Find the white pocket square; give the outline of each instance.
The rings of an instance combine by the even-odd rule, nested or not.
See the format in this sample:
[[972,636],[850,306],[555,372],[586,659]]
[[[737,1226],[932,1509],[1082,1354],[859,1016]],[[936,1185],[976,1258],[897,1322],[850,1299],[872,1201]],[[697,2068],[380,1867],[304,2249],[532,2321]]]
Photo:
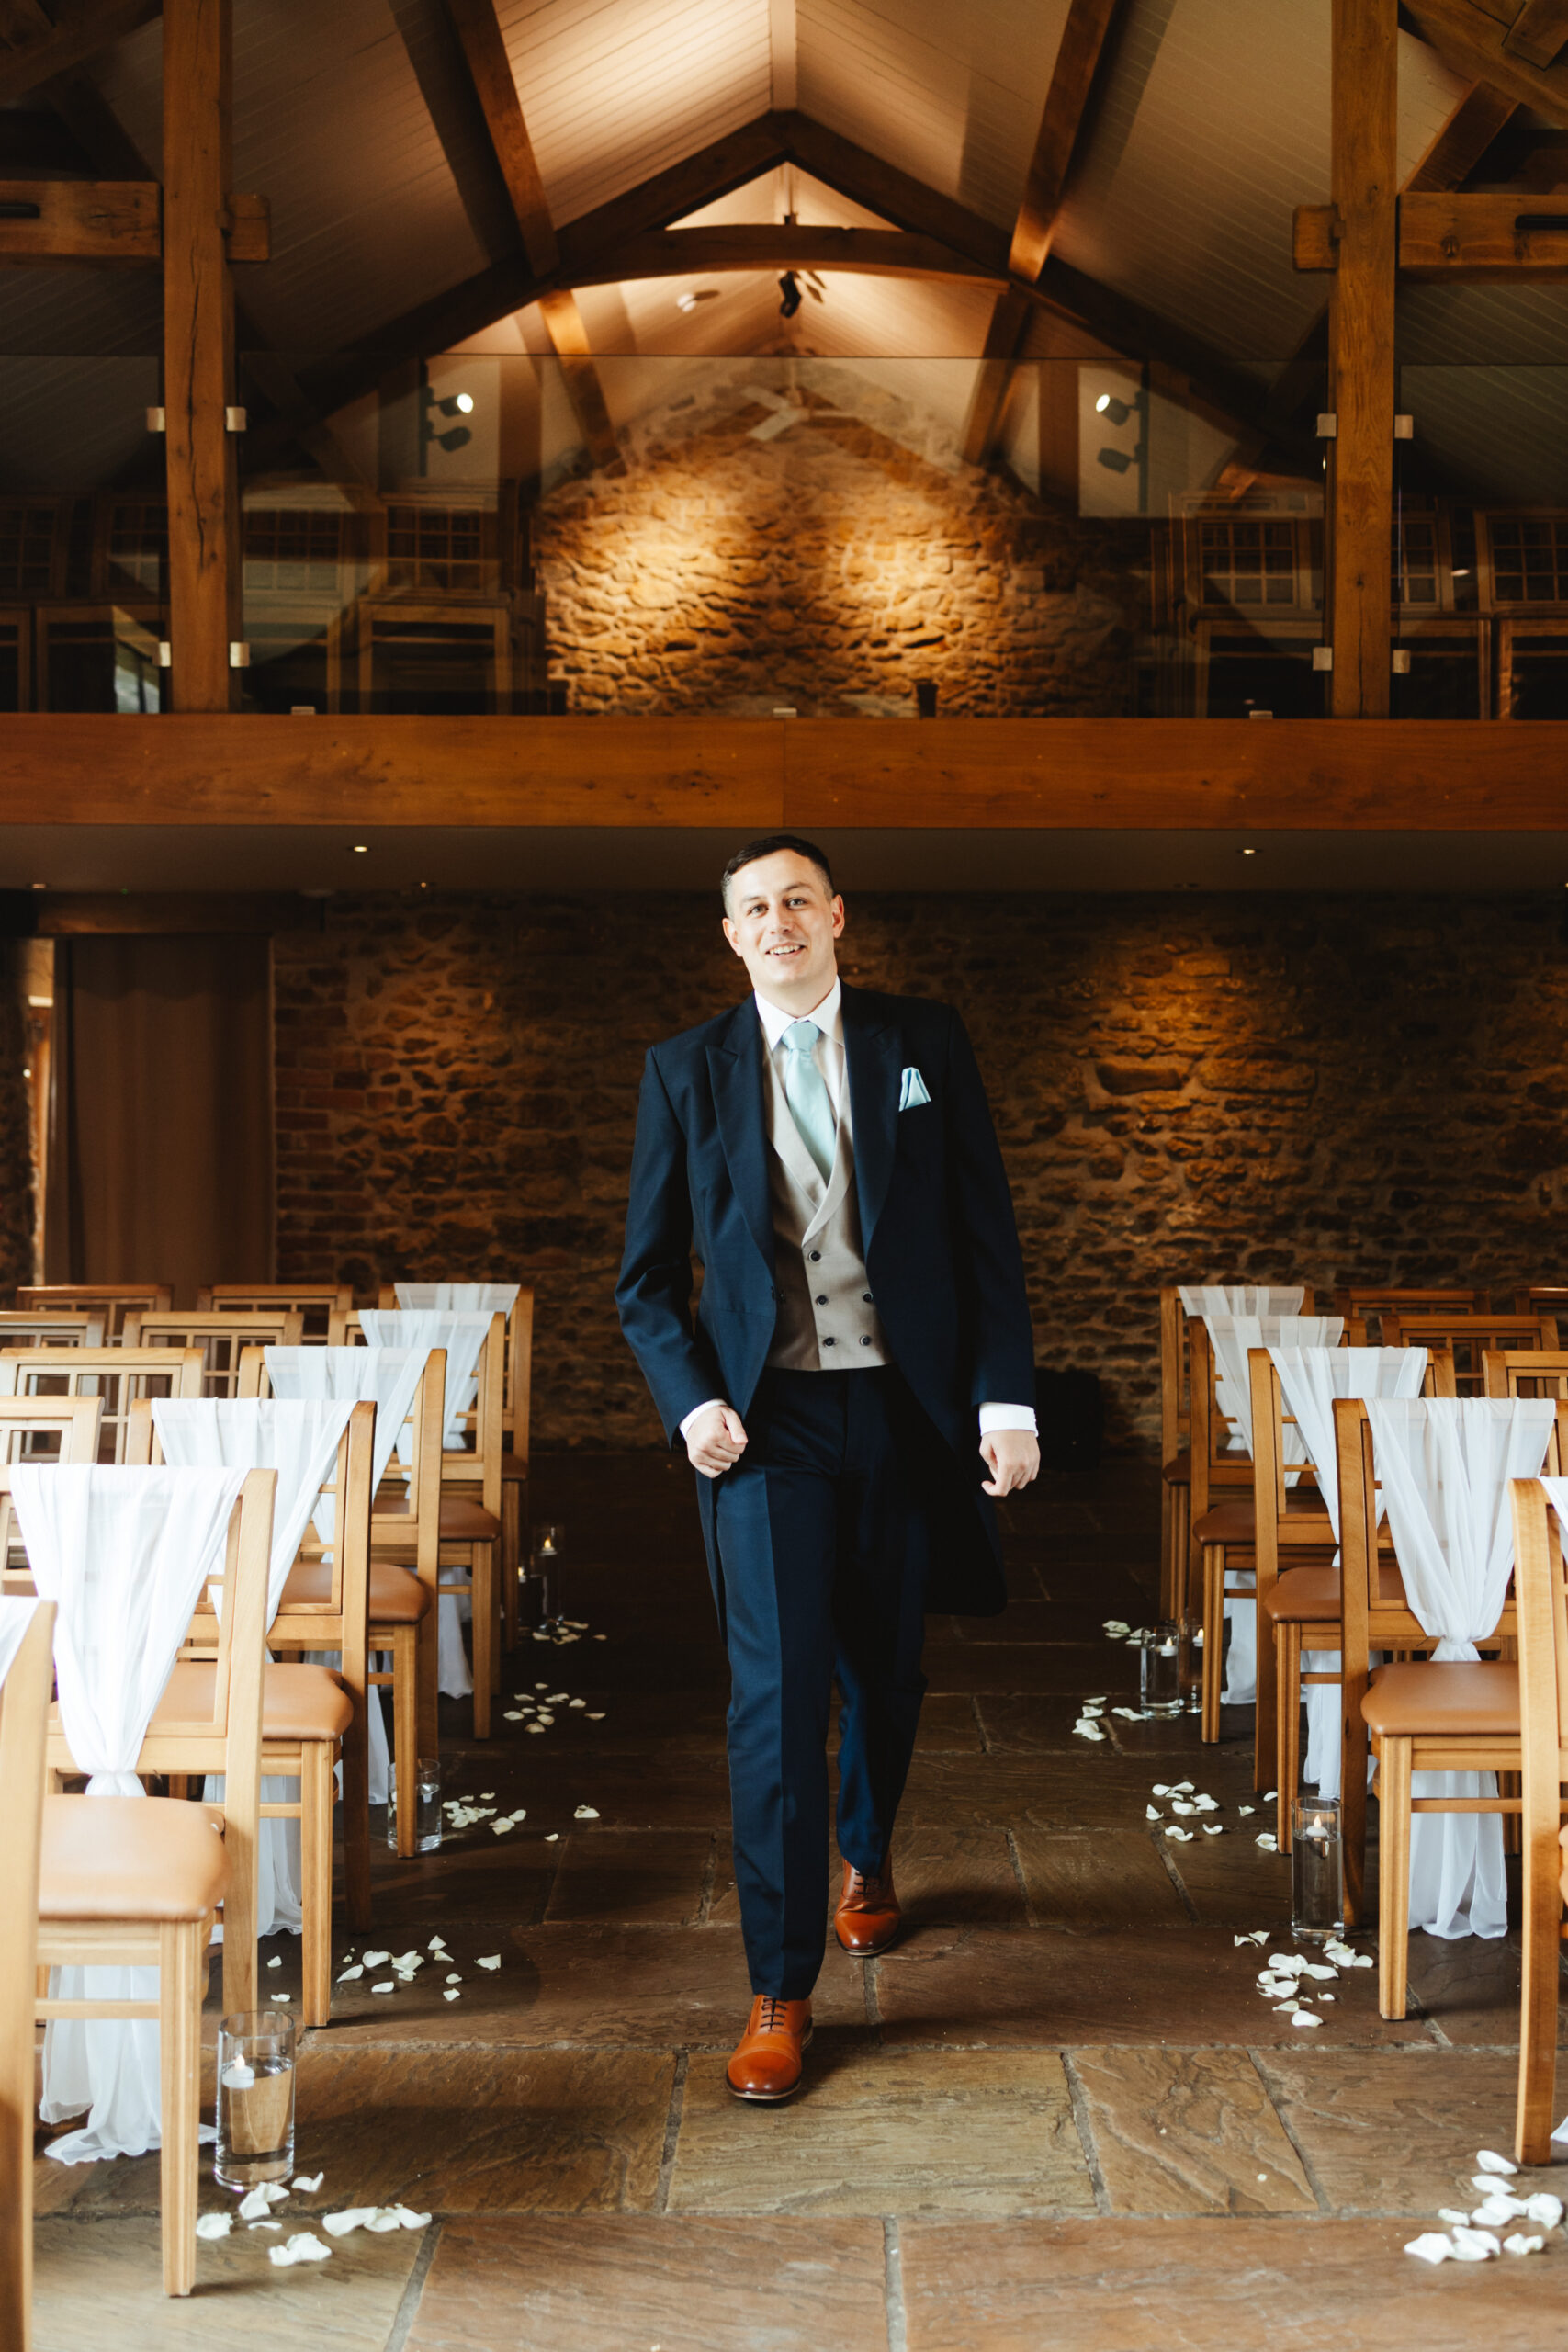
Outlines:
[[916,1066],[908,1066],[901,1073],[899,1112],[931,1102],[931,1097],[920,1072]]

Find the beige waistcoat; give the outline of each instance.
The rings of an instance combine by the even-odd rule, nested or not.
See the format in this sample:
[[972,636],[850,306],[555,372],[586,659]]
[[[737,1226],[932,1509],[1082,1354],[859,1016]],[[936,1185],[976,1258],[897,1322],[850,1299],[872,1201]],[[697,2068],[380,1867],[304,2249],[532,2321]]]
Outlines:
[[795,1124],[774,1055],[766,1053],[771,1136],[770,1171],[778,1309],[774,1338],[766,1361],[771,1367],[806,1370],[848,1370],[888,1363],[892,1356],[870,1293],[860,1232],[847,1089],[838,1122],[835,1155],[830,1179],[825,1183]]

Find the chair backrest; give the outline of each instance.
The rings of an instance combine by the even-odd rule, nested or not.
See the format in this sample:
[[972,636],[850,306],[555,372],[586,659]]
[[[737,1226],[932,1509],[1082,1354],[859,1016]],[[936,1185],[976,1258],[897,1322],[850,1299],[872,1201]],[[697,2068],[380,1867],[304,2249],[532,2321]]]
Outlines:
[[1382,1345],[1401,1344],[1391,1340],[1382,1327],[1388,1317],[1420,1315],[1473,1316],[1490,1311],[1491,1300],[1483,1289],[1449,1286],[1432,1286],[1351,1285],[1335,1290],[1336,1309],[1351,1317],[1378,1324]]
[[51,1687],[54,1603],[33,1604],[29,1623],[0,1681],[0,1876],[6,1897],[0,1905],[0,2344],[26,2352],[30,2343],[33,2134],[35,2080],[34,2014],[39,1886],[47,1721]]
[[261,1284],[220,1283],[203,1287],[197,1294],[197,1308],[207,1312],[283,1313],[298,1312],[303,1319],[299,1344],[327,1344],[331,1316],[353,1308],[353,1288],[332,1284]]
[[124,1344],[130,1347],[200,1347],[205,1356],[202,1394],[210,1396],[234,1396],[237,1393],[242,1350],[250,1345],[302,1345],[302,1317],[298,1311],[276,1310],[266,1313],[206,1311],[131,1315],[126,1320]]
[[[473,1407],[466,1418],[473,1450],[443,1450],[440,1475],[446,1484],[480,1487],[483,1508],[499,1516],[502,1503],[505,1317],[498,1311],[493,1314],[475,1364],[477,1389]],[[333,1317],[334,1345],[367,1344],[358,1312]]]
[[[307,1522],[296,1561],[322,1563],[328,1571],[326,1589],[321,1599],[304,1601],[286,1598],[268,1630],[268,1646],[343,1651],[346,1673],[360,1669],[352,1688],[363,1688],[367,1621],[369,1535],[376,1409],[371,1400],[361,1400],[354,1408],[320,1494],[333,1498],[333,1541],[324,1544],[311,1520]],[[125,1457],[130,1466],[159,1466],[164,1458],[149,1400],[132,1408]],[[211,1653],[216,1631],[209,1611],[199,1609],[189,1648],[199,1655]],[[265,1377],[265,1351],[255,1351],[261,1359]]]
[[[409,1547],[412,1529],[417,1575],[435,1591],[438,1572],[442,1448],[446,1360],[445,1350],[431,1350],[415,1388],[404,1426],[404,1458],[392,1454],[379,1498],[373,1488],[368,1538],[370,1550],[394,1548],[403,1555]],[[266,1398],[274,1394],[263,1348],[246,1349],[242,1357],[240,1395]],[[334,1646],[318,1638],[311,1646]],[[378,1512],[374,1506],[378,1498],[384,1505]]]
[[29,1598],[34,1589],[12,1506],[12,1475],[18,1463],[44,1459],[88,1464],[96,1460],[103,1400],[96,1396],[71,1397],[0,1396],[0,1592]]
[[1548,1314],[1556,1317],[1568,1316],[1568,1285],[1542,1284],[1518,1286],[1514,1293],[1515,1312],[1535,1316]]
[[1382,1322],[1382,1344],[1390,1346],[1423,1345],[1429,1348],[1449,1347],[1454,1353],[1458,1393],[1462,1396],[1481,1396],[1483,1386],[1483,1356],[1486,1351],[1557,1350],[1558,1340],[1555,1319],[1545,1316],[1421,1314],[1385,1314]]
[[1548,2162],[1553,2115],[1562,1905],[1568,1873],[1562,1845],[1563,1784],[1568,1776],[1568,1578],[1561,1521],[1540,1480],[1513,1480],[1510,1494],[1515,1532],[1517,1627],[1520,1704],[1524,1957],[1517,2142],[1521,2162]]
[[127,1429],[131,1407],[139,1399],[155,1395],[198,1398],[202,1395],[203,1356],[200,1349],[132,1348],[0,1350],[0,1396],[98,1396],[102,1404],[98,1458],[105,1463],[124,1462]]
[[[525,1464],[529,1457],[531,1414],[531,1388],[536,1295],[533,1285],[518,1283],[513,1303],[505,1318],[502,1421],[502,1445]],[[400,1305],[396,1284],[381,1284],[377,1304],[380,1309],[396,1311]],[[342,1306],[351,1309],[353,1300],[345,1295]],[[465,1417],[470,1429],[474,1419],[472,1410]]]
[[[1296,1426],[1314,1475],[1317,1466],[1295,1416],[1287,1411],[1281,1376],[1268,1349],[1248,1351],[1254,1434],[1254,1493],[1258,1573],[1260,1589],[1282,1567],[1294,1564],[1290,1555],[1304,1556],[1335,1543],[1327,1506],[1288,1502],[1287,1472],[1302,1466],[1288,1460],[1283,1430]],[[1420,1390],[1424,1396],[1452,1396],[1455,1393],[1452,1352],[1429,1351]]]
[[1499,1398],[1548,1396],[1568,1399],[1568,1350],[1484,1350],[1482,1359],[1482,1393],[1488,1397]]
[[[1195,1520],[1208,1508],[1211,1492],[1216,1488],[1251,1488],[1255,1467],[1250,1453],[1229,1448],[1235,1422],[1222,1408],[1218,1395],[1219,1370],[1206,1321],[1200,1317],[1188,1318],[1192,1476],[1192,1510]],[[1364,1325],[1345,1320],[1337,1345],[1359,1346],[1366,1345]]]
[[0,1311],[0,1348],[102,1346],[106,1334],[104,1310],[62,1311],[62,1310]]
[[17,1309],[89,1312],[103,1318],[105,1339],[114,1340],[121,1336],[125,1317],[129,1312],[167,1310],[173,1306],[173,1287],[157,1283],[132,1284],[50,1284],[18,1287],[15,1296]]

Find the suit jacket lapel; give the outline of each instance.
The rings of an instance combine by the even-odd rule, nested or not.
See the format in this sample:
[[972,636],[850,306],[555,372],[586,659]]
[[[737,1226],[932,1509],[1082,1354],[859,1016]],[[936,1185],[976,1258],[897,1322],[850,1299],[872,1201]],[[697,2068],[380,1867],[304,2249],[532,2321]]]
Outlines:
[[868,1248],[886,1195],[894,1163],[898,1096],[900,1043],[896,1026],[880,1024],[863,1006],[862,993],[846,986],[842,991],[841,1008],[863,1247]]
[[720,1042],[708,1046],[707,1057],[718,1129],[737,1200],[769,1271],[773,1266],[773,1234],[767,1166],[768,1143],[764,1106],[761,1029],[753,1001],[749,996],[737,1007]]

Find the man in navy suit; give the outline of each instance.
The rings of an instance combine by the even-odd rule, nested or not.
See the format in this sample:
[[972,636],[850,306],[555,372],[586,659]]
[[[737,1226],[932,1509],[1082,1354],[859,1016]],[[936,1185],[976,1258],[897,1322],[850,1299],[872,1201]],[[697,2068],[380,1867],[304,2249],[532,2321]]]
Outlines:
[[[797,836],[773,835],[738,852],[723,876],[724,932],[754,987],[739,1007],[649,1051],[641,1090],[617,1306],[671,1442],[679,1433],[698,1473],[703,1534],[733,1679],[728,1733],[736,1873],[754,2004],[727,2075],[737,2097],[775,2102],[797,2089],[825,1941],[829,1723],[833,1679],[842,1694],[837,1833],[845,1874],[833,1924],[848,1951],[884,1951],[901,1923],[889,1852],[925,1688],[920,1661],[927,1609],[995,1614],[1006,1602],[991,1502],[1037,1474],[1031,1324],[1010,1197],[981,1080],[962,1022],[948,1005],[841,986],[835,959],[846,916],[823,853]],[[694,1250],[705,1271],[695,1321],[691,1313]]]

